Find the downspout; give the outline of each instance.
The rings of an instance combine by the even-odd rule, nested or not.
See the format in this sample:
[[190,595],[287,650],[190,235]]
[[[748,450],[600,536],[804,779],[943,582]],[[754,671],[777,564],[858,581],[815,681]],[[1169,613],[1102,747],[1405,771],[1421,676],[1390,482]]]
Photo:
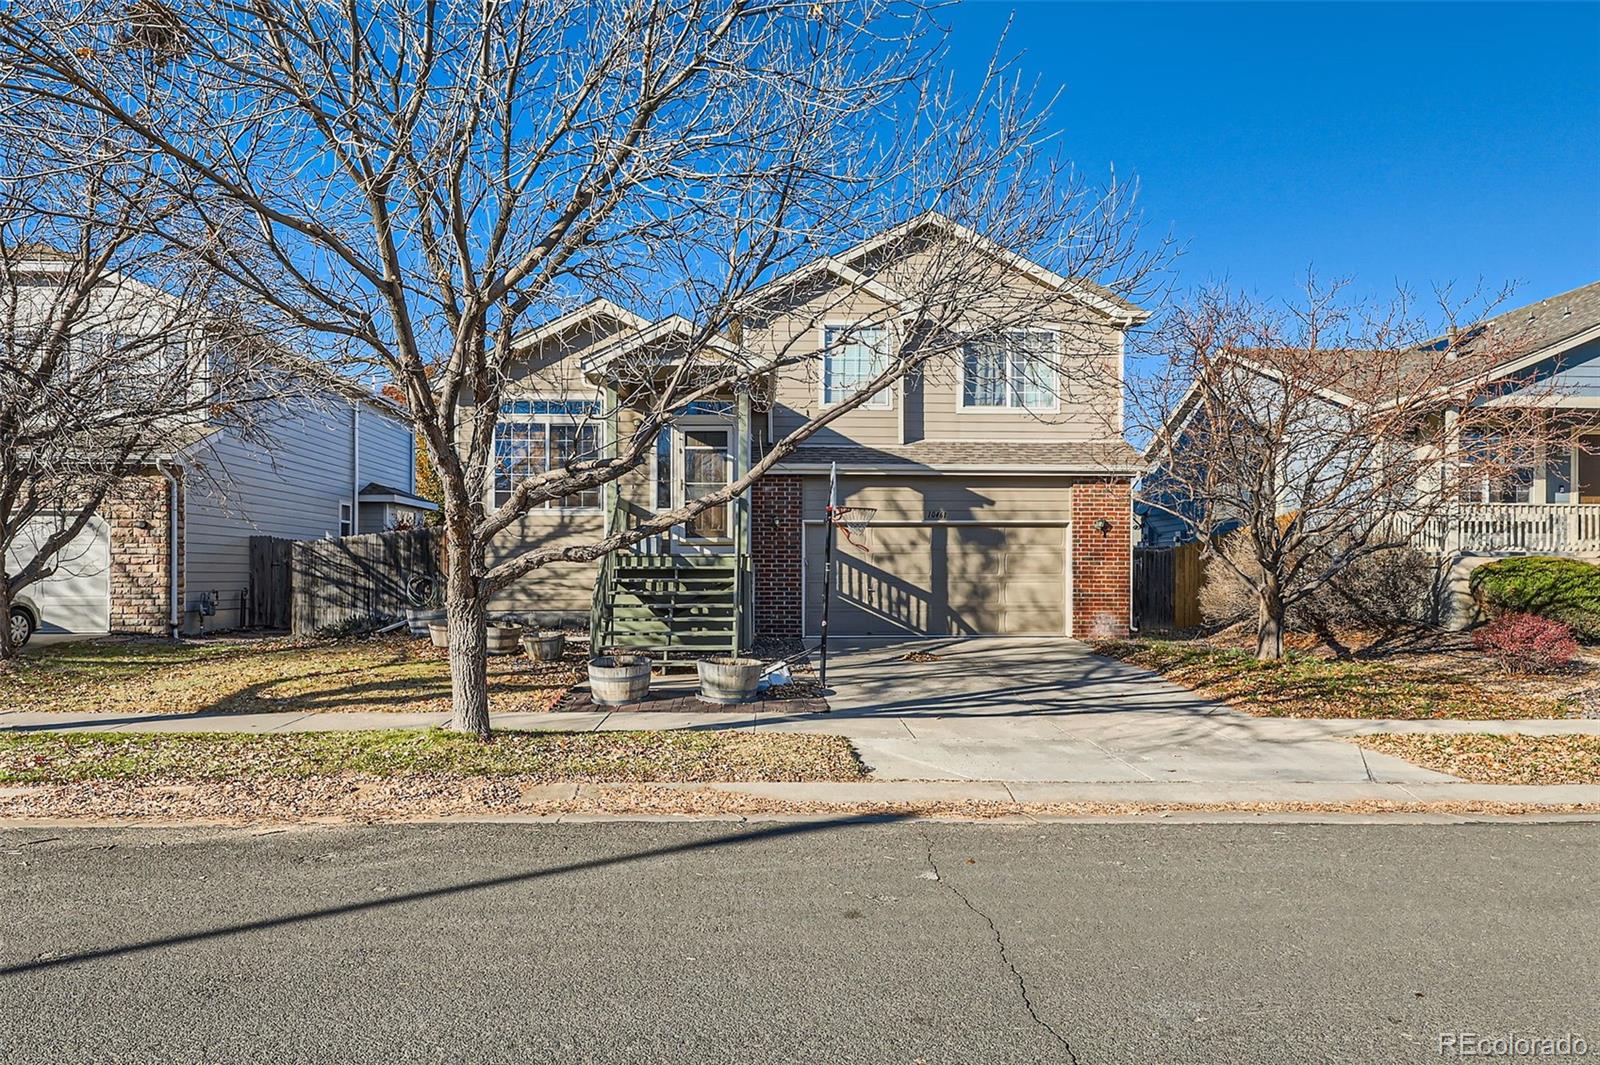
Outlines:
[[155,463],[157,470],[166,478],[169,487],[168,528],[169,552],[169,638],[177,640],[180,628],[179,603],[180,590],[179,543],[181,528],[179,509],[180,487],[177,477],[165,464],[166,459],[158,458]]
[[360,402],[355,400],[352,404],[352,435],[353,451],[351,511],[350,534],[355,536],[359,531],[360,453]]

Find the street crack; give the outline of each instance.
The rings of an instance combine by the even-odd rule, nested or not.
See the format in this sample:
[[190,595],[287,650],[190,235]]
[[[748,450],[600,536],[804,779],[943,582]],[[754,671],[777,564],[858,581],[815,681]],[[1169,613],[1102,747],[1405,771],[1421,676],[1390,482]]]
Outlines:
[[952,894],[969,910],[986,923],[993,938],[1002,964],[1009,974],[1018,991],[1025,1010],[1035,1025],[1050,1035],[1061,1047],[1072,1065],[1079,1065],[1079,1060],[1068,1039],[1052,1024],[1040,1015],[1031,997],[1026,981],[1012,960],[1001,932],[992,918],[976,906],[964,892],[940,873],[934,854],[934,843],[928,834],[922,833],[926,849],[926,862],[934,880]]

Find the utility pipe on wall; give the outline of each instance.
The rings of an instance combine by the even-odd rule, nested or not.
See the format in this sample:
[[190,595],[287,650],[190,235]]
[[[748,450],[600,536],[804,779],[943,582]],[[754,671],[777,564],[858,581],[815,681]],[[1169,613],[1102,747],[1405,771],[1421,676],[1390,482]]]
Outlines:
[[155,464],[157,469],[167,480],[169,487],[168,525],[169,559],[169,638],[177,639],[180,629],[180,590],[179,545],[181,522],[179,510],[180,486],[176,476],[165,464],[165,459],[158,458]]

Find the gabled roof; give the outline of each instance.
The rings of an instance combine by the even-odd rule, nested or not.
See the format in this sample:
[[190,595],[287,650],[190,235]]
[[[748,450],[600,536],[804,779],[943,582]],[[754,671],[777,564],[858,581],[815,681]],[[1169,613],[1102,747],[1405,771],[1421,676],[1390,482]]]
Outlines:
[[747,296],[745,302],[756,306],[770,293],[799,284],[814,274],[823,273],[834,276],[854,288],[867,292],[891,307],[898,307],[908,303],[907,297],[886,284],[861,273],[834,256],[823,256],[758,287]]
[[[686,342],[696,339],[697,331],[691,323],[680,315],[674,314],[663,319],[584,357],[580,366],[586,375],[600,372],[620,358],[654,344],[678,341]],[[743,347],[723,337],[712,335],[701,339],[701,348],[745,364],[752,369],[759,369],[758,360]]]
[[1027,276],[1048,289],[1064,293],[1120,324],[1137,325],[1149,319],[1150,313],[1116,296],[1103,287],[1090,281],[1063,277],[936,211],[928,211],[833,255],[819,257],[759,287],[748,298],[756,302],[773,290],[793,285],[816,271],[826,271],[855,286],[872,293],[893,307],[908,301],[891,287],[860,273],[853,266],[877,250],[927,229],[936,229],[969,243],[997,262]]
[[847,264],[857,261],[885,246],[909,237],[923,229],[936,229],[970,243],[998,262],[1029,277],[1048,288],[1065,293],[1109,317],[1138,325],[1150,317],[1149,312],[1119,297],[1092,281],[1064,277],[936,211],[931,210],[862,242],[836,257]]
[[514,338],[510,344],[513,349],[524,348],[574,330],[589,320],[597,318],[607,319],[625,328],[644,330],[652,324],[648,320],[604,298],[597,297],[536,327]]

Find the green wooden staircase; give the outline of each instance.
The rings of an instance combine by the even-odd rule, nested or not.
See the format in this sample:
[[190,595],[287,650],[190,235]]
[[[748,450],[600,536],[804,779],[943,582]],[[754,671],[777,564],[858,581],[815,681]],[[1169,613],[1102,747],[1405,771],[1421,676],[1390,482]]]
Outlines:
[[591,648],[596,653],[615,648],[647,653],[662,662],[691,660],[711,654],[738,653],[740,641],[739,606],[743,573],[742,558],[736,555],[614,554],[606,556],[598,576],[591,625]]

